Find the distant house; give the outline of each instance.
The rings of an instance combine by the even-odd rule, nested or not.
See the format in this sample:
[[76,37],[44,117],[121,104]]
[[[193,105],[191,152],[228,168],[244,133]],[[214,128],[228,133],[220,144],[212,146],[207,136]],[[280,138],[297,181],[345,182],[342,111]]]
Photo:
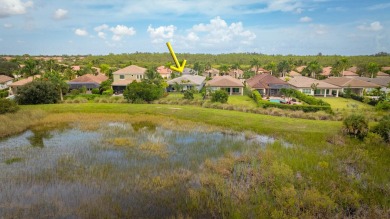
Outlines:
[[288,88],[290,87],[288,83],[287,82],[280,79],[269,74],[259,74],[251,78],[246,81],[248,86],[253,89],[258,90],[261,95],[274,96],[279,96],[280,94],[280,89],[284,88]]
[[244,78],[244,72],[240,69],[231,69],[226,73],[232,77],[237,78],[237,79]]
[[6,89],[8,88],[11,83],[12,85],[13,78],[5,75],[0,75],[0,90]]
[[385,78],[390,77],[390,74],[385,73],[381,71],[380,70],[377,74],[377,75],[378,78],[387,77]]
[[[298,90],[303,93],[308,95],[317,96],[322,96],[326,97],[329,96],[333,96],[338,97],[339,92],[341,88],[339,86],[328,83],[323,80],[319,80],[307,77],[301,76],[303,77],[297,77],[291,78],[287,81],[292,87],[294,89]],[[316,87],[315,91],[312,87]]]
[[79,89],[86,86],[87,90],[91,90],[94,88],[99,88],[100,84],[104,81],[108,80],[108,78],[106,75],[102,74],[95,75],[91,74],[86,74],[81,76],[67,82],[69,86],[70,89]]
[[172,69],[171,71],[171,69],[164,66],[159,66],[159,68],[158,66],[156,70],[160,75],[161,77],[167,79],[171,78]]
[[71,68],[73,71],[77,71],[81,70],[81,67],[79,66],[71,66]]
[[22,79],[18,81],[12,83],[8,85],[10,89],[9,95],[16,95],[19,88],[27,84],[32,82],[32,81],[41,77],[40,75],[34,75],[36,76],[31,76],[25,79]]
[[363,77],[357,77],[356,79],[372,83],[380,86],[382,91],[389,93],[390,92],[390,88],[387,87],[390,85],[390,77],[379,77],[375,78]]
[[210,69],[205,71],[203,75],[210,78],[215,78],[213,77],[219,76],[220,72],[218,69],[212,68]]
[[325,80],[324,81],[324,82],[338,86],[342,89],[340,90],[345,93],[346,89],[351,89],[351,91],[357,95],[361,96],[363,95],[363,91],[365,90],[369,91],[378,87],[380,87],[379,85],[354,78],[340,77],[331,77]]
[[390,66],[385,66],[387,67],[383,67],[380,69],[384,72],[388,72],[389,71],[390,73]]
[[297,72],[292,70],[292,72],[291,70],[288,74],[287,72],[287,76],[292,77],[296,77],[303,76],[301,74]]
[[355,66],[353,66],[349,68],[346,70],[354,73],[357,73],[358,68]]
[[265,69],[260,67],[256,69],[256,67],[254,66],[249,70],[251,71],[255,73],[256,74],[260,74],[269,73],[271,72]]
[[184,68],[182,74],[183,75],[198,75],[198,71],[195,70],[190,68]]
[[115,93],[121,93],[125,90],[126,86],[134,81],[140,81],[145,78],[145,72],[148,70],[145,68],[134,65],[131,65],[119,70],[118,70],[113,73],[113,81],[112,86]]
[[330,66],[326,67],[324,67],[322,68],[322,72],[319,74],[326,77],[330,77],[331,75],[332,67]]
[[341,75],[344,77],[349,77],[350,78],[355,77],[359,77],[359,75],[354,72],[347,70],[346,71],[342,71]]
[[239,80],[228,75],[223,75],[225,76],[217,76],[215,77],[211,80],[206,83],[206,87],[212,90],[213,91],[222,89],[226,90],[229,94],[230,95],[243,95],[243,90],[244,86],[242,82]]
[[195,75],[185,75],[178,77],[168,81],[169,82],[167,82],[169,86],[167,90],[170,91],[175,91],[175,86],[174,86],[176,83],[180,85],[182,85],[183,90],[187,90],[194,89],[198,90],[198,91],[202,89],[205,83],[205,81],[206,77]]
[[298,68],[297,66],[295,70],[299,73],[300,73],[308,66],[298,66]]

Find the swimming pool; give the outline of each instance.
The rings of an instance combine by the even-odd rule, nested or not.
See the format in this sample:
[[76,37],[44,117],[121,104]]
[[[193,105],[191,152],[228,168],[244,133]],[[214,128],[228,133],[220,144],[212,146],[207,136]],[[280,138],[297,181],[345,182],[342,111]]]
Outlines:
[[270,102],[277,103],[286,103],[286,101],[278,99],[269,99]]

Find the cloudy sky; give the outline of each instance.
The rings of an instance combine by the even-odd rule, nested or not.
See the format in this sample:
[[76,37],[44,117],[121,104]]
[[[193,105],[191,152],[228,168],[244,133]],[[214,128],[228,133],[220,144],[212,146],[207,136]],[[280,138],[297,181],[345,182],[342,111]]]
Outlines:
[[386,0],[237,0],[86,0],[0,0],[0,54],[20,55],[25,54],[40,55],[131,53],[138,52],[168,52],[165,42],[170,41],[175,51],[182,53],[213,53],[254,52],[268,54],[279,54],[314,55],[320,53],[328,55],[368,55],[383,51],[390,52],[390,2]]

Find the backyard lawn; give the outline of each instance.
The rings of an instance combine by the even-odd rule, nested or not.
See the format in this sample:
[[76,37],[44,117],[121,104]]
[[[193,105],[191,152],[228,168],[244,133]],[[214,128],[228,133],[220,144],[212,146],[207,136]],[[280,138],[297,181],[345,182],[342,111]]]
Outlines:
[[373,107],[369,105],[352,99],[348,99],[340,97],[325,97],[327,98],[321,97],[315,97],[321,99],[326,102],[330,104],[332,109],[334,110],[339,109],[337,110],[348,109],[373,109]]

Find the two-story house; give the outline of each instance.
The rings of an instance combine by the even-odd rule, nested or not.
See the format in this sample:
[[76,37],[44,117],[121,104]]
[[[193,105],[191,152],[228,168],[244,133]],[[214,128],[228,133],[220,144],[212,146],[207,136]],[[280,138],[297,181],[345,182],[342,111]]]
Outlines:
[[134,81],[141,81],[145,76],[145,72],[148,70],[145,68],[134,65],[131,65],[119,70],[118,70],[113,73],[113,80],[112,87],[114,91],[114,93],[118,94],[123,93],[123,92],[128,84],[132,83]]

